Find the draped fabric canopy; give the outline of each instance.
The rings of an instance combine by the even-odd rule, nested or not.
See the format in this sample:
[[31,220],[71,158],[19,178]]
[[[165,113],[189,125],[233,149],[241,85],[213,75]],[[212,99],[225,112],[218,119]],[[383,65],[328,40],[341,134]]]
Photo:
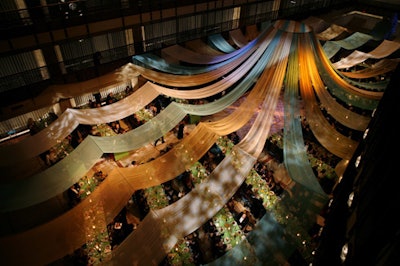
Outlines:
[[137,55],[133,56],[133,60],[134,64],[142,66],[146,68],[158,70],[167,73],[175,74],[180,75],[193,75],[207,72],[218,69],[223,66],[236,60],[238,58],[234,57],[219,63],[210,65],[200,66],[197,65],[185,66],[179,64],[175,64],[167,62],[166,60],[159,56],[151,53],[147,53],[145,54]]
[[[199,54],[206,55],[215,55],[215,56],[227,54],[215,49],[206,43],[202,40],[198,39],[195,40],[188,41],[185,43],[185,47]],[[257,38],[259,34],[256,34],[258,35],[251,39],[255,39]]]
[[257,38],[260,34],[260,33],[256,24],[252,25],[250,25],[246,26],[245,32],[245,36],[249,41]]
[[59,102],[60,100],[65,99],[73,98],[88,93],[96,93],[102,90],[107,90],[115,87],[119,85],[130,86],[136,85],[137,81],[137,75],[130,72],[130,77],[126,77],[124,72],[125,68],[121,66],[121,68],[111,73],[89,80],[81,82],[77,82],[72,85],[71,83],[67,84],[55,84],[48,87],[41,93],[37,96],[32,99],[35,105],[38,106],[47,107]]
[[[58,229],[65,232],[75,231],[80,233],[80,237],[70,239],[66,235],[64,239],[68,239],[68,246],[73,246],[77,248],[84,243],[85,238],[81,236],[84,235],[80,224],[73,223],[75,216],[80,216],[80,213],[84,213],[81,208],[87,209],[94,208],[90,202],[104,202],[102,208],[105,211],[101,211],[106,214],[105,222],[110,222],[127,201],[131,194],[127,194],[126,191],[133,191],[137,189],[162,183],[176,176],[190,166],[193,162],[198,160],[211,146],[215,141],[218,136],[214,134],[205,126],[201,123],[198,127],[175,148],[163,156],[146,164],[133,168],[116,169],[112,172],[109,175],[99,188],[115,188],[118,193],[118,203],[111,197],[111,191],[104,189],[100,189],[91,194],[89,198],[80,204],[80,208],[72,210],[51,223],[53,226],[43,226],[47,229],[57,227],[53,223],[58,224]],[[260,89],[252,90],[251,94],[255,93],[256,97],[251,97],[242,104],[244,110],[248,113],[254,113],[263,98],[260,94],[265,94],[265,87],[260,85]],[[51,250],[51,256],[47,257],[48,254],[37,254],[29,258],[34,258],[46,260],[50,260],[60,256],[61,252],[72,251],[62,245],[53,246],[51,240],[41,247],[46,247],[46,250]],[[245,174],[254,162],[256,155],[251,159],[246,159],[235,164],[237,169],[245,169],[239,171],[241,180],[243,180]],[[25,232],[23,236],[41,242],[37,233],[43,231],[41,227],[36,230]],[[244,125],[251,116],[241,116],[240,120],[236,119],[232,129],[237,129],[238,125]],[[250,137],[253,142],[260,143],[255,146],[264,146],[265,140],[258,140],[258,138]],[[227,167],[223,167],[231,179],[232,170]],[[9,246],[17,243],[10,238],[6,240]],[[228,189],[224,198],[228,199],[233,192]],[[49,231],[45,234],[51,234],[60,237],[60,232],[53,232]],[[132,183],[137,185],[120,185],[130,181],[126,180],[132,180]],[[262,147],[255,148],[253,143],[251,146],[253,150],[260,151]],[[260,123],[264,124],[267,122],[263,116]],[[213,128],[219,128],[214,121]],[[281,84],[274,88],[280,90]],[[241,182],[237,181],[235,186],[239,186]],[[111,204],[118,204],[118,206],[111,207]],[[275,68],[267,68],[272,72]],[[279,56],[274,56],[279,58],[280,53],[275,53]],[[281,79],[284,78],[281,70]],[[282,66],[286,66],[283,60]],[[273,121],[269,121],[269,127]],[[268,130],[262,134],[266,135]],[[267,97],[270,101],[273,98]],[[269,111],[275,109],[271,107]],[[155,249],[153,252],[158,253]],[[175,166],[170,163],[176,164]]]
[[338,71],[339,75],[347,82],[352,85],[362,88],[366,90],[376,91],[383,92],[387,86],[390,80],[390,78],[385,79],[383,80],[379,79],[379,75],[375,77],[375,81],[359,81],[351,79],[341,74],[343,73]]
[[[319,212],[320,208],[326,201],[327,197],[319,185],[309,165],[309,161],[300,155],[305,154],[304,145],[301,139],[302,134],[297,115],[299,110],[295,110],[299,107],[296,103],[298,99],[296,90],[298,82],[298,56],[297,51],[301,51],[296,46],[296,37],[294,35],[285,76],[285,121],[285,139],[284,150],[285,162],[291,177],[295,181],[300,183],[292,185],[293,192],[299,194],[296,196],[305,195],[314,195],[298,204],[294,201],[299,201],[299,197],[285,197],[281,203],[287,206],[291,209],[300,207],[298,210],[288,215],[286,222],[295,224],[297,219],[302,221],[305,230],[311,226],[313,222],[313,217]],[[212,262],[208,265],[280,265],[285,263],[285,257],[288,257],[296,247],[284,240],[291,239],[290,232],[284,229],[275,218],[267,213],[257,224],[253,231],[251,231],[243,241],[230,250],[223,256]],[[296,231],[297,234],[307,234],[301,231]]]
[[[318,65],[314,60],[310,60],[307,62],[310,73],[310,77],[314,90],[322,108],[324,108],[335,120],[349,128],[356,130],[363,131],[366,129],[370,120],[370,117],[353,112],[336,101],[336,99],[332,96],[327,88],[324,83],[321,77],[318,73]],[[315,55],[316,53],[315,49],[314,51]]]
[[[313,89],[311,80],[306,78],[300,78],[299,82],[302,99],[305,101],[305,106],[306,116],[309,121],[308,123],[314,134],[314,135],[322,145],[332,153],[341,158],[348,159],[349,161],[357,146],[357,142],[341,134],[327,121],[318,104]],[[310,38],[304,41],[304,46],[300,46],[299,59],[301,65],[309,66],[314,59],[313,53],[311,47],[312,47]],[[310,77],[313,75],[318,75],[318,72],[311,73],[308,67],[300,68],[300,73],[301,77]]]
[[162,52],[167,55],[184,62],[195,64],[213,64],[222,62],[240,54],[245,50],[251,47],[251,43],[247,42],[246,41],[246,45],[245,45],[239,49],[227,54],[222,53],[217,55],[210,55],[202,53],[198,53],[189,49],[183,47],[179,45],[174,45],[163,49]]
[[[203,105],[193,105],[172,103],[156,117],[149,122],[125,134],[106,138],[92,137],[84,139],[86,150],[78,149],[74,150],[71,154],[70,160],[63,160],[52,167],[28,179],[20,180],[1,186],[0,189],[4,191],[3,198],[3,208],[7,210],[30,206],[52,197],[67,189],[91,168],[100,158],[103,153],[107,153],[122,152],[136,149],[160,137],[173,128],[181,121],[186,114],[206,115],[210,115],[220,111],[230,105],[252,86],[262,71],[278,43],[278,37],[271,43],[267,40],[260,48],[257,52],[262,52],[268,47],[263,56],[243,81],[238,84],[232,91],[219,100]],[[124,115],[123,110],[137,110],[132,103],[134,96],[142,95],[138,93],[127,98],[132,100],[113,104],[119,107],[115,109],[122,111],[118,115]],[[20,196],[21,192],[27,191],[29,187],[40,187],[45,180],[53,180],[53,186],[48,186],[47,193],[39,192],[40,190],[34,189],[24,193],[24,197]],[[91,119],[95,113],[93,108],[85,110],[72,110],[83,115],[77,116],[78,122],[80,117]],[[216,130],[221,134],[227,134],[232,132],[232,123],[225,124],[220,122],[223,127],[219,126],[215,126]],[[253,113],[253,109],[247,109],[246,114],[242,112],[236,116],[229,116],[232,122],[248,117],[249,119]],[[154,96],[156,95],[152,89],[151,83],[147,83],[141,90]],[[112,115],[113,111],[108,117],[105,112],[100,112],[102,119],[108,119],[114,121],[123,117],[116,117]],[[8,171],[9,175],[17,174],[16,170],[21,171],[21,167],[11,167]],[[32,136],[30,144],[34,146],[37,142]],[[26,140],[23,146],[17,146],[22,149],[29,145]],[[186,91],[186,96],[195,92],[193,91]],[[235,131],[241,123],[234,123],[235,127]],[[164,88],[164,93],[174,90]],[[258,95],[254,96],[248,96],[249,101]],[[79,162],[71,166],[72,161]],[[68,133],[68,129],[64,128],[65,133]],[[80,158],[81,153],[86,155]],[[217,88],[213,93],[219,92]],[[73,121],[77,120],[73,118],[69,119]],[[57,180],[53,177],[57,174]],[[55,135],[50,133],[50,137]],[[149,103],[146,101],[141,104]],[[97,148],[90,149],[92,146]],[[16,152],[15,148],[11,151]],[[46,142],[51,142],[51,139]]]
[[335,55],[338,53],[341,48],[348,50],[353,50],[363,45],[373,38],[371,35],[359,32],[357,32],[353,33],[344,39],[340,40],[333,41],[329,40],[324,43],[323,48],[328,58],[330,59]]
[[208,36],[208,41],[211,46],[225,53],[229,53],[234,51],[236,49],[220,34],[216,34]]
[[245,47],[248,43],[248,41],[246,37],[244,36],[242,31],[240,30],[242,29],[236,29],[229,32],[229,36],[232,41],[236,46],[240,48]]
[[368,53],[356,50],[354,51],[348,56],[332,64],[336,69],[340,69],[349,68],[365,61],[370,58],[377,59],[381,59],[387,57],[396,51],[400,48],[400,42],[384,40],[374,49]]
[[291,54],[287,69],[284,99],[285,103],[284,108],[285,112],[284,137],[284,162],[291,178],[296,182],[301,183],[315,192],[323,195],[325,194],[318,183],[313,171],[309,163],[303,138],[301,121],[299,116],[300,110],[300,104],[297,96],[299,92],[299,80],[307,77],[296,71],[299,64],[299,54],[304,52],[301,46],[297,47],[297,39],[294,39],[291,49]]
[[[131,71],[140,73],[145,78],[164,85],[165,86],[169,86],[181,88],[186,87],[200,86],[214,81],[228,74],[247,60],[257,49],[262,42],[265,36],[272,36],[270,31],[274,30],[270,28],[267,32],[263,32],[259,38],[251,42],[246,46],[231,53],[231,57],[226,57],[225,60],[236,58],[236,60],[220,66],[219,68],[207,72],[194,75],[177,75],[161,72],[130,64]],[[177,56],[178,59],[182,59],[185,61],[190,61],[194,64],[203,64],[201,59],[202,55],[195,53],[180,46],[176,45],[174,48],[173,56]],[[214,56],[212,58],[222,57],[220,56]],[[168,52],[172,55],[172,50]]]
[[[339,133],[327,121],[321,111],[317,97],[325,98],[320,102],[329,107],[335,107],[326,92],[322,92],[323,82],[330,81],[329,87],[355,97],[369,107],[378,102],[381,94],[370,92],[355,88],[344,82],[332,67],[321,46],[309,27],[294,21],[277,21],[263,34],[248,46],[248,50],[237,53],[239,64],[230,67],[232,71],[246,63],[252,66],[229,93],[214,102],[202,105],[186,105],[173,102],[153,119],[131,132],[113,137],[88,137],[69,155],[56,165],[40,174],[24,180],[1,185],[1,207],[4,212],[33,205],[60,193],[71,185],[100,158],[103,153],[125,151],[137,148],[158,138],[173,128],[188,114],[211,115],[230,105],[251,88],[244,102],[231,114],[217,121],[198,123],[192,132],[166,153],[155,159],[135,167],[116,167],[109,172],[107,178],[80,204],[51,221],[21,233],[0,238],[2,258],[17,265],[36,264],[41,265],[50,263],[69,254],[94,238],[93,232],[102,228],[113,220],[136,190],[152,187],[171,180],[188,169],[207,152],[220,136],[226,135],[241,128],[257,113],[256,118],[245,136],[203,182],[179,200],[163,209],[153,210],[141,221],[138,227],[113,251],[109,265],[148,265],[159,264],[178,240],[196,230],[222,208],[242,184],[262,151],[269,134],[279,96],[283,87],[288,88],[285,92],[285,165],[294,183],[292,191],[304,195],[311,191],[312,197],[297,202],[300,211],[291,213],[297,217],[313,214],[307,219],[314,219],[326,197],[311,170],[310,164],[305,158],[305,152],[298,112],[299,108],[297,100],[299,90],[304,103],[306,119],[319,142],[329,151],[344,159],[350,158],[357,144]],[[70,110],[41,135],[29,137],[23,144],[17,144],[1,150],[2,155],[19,148],[23,159],[31,158],[50,146],[47,142],[54,142],[81,123],[114,121],[132,113],[150,102],[162,92],[166,95],[173,90],[157,76],[169,75],[164,73],[150,74],[152,70],[137,66],[130,66],[132,73],[138,73],[151,80],[125,100],[105,107],[86,110]],[[252,254],[251,261],[264,261],[265,257],[259,252],[259,248],[272,247],[272,251],[282,252],[285,256],[293,246],[284,244],[285,237],[274,219],[267,214],[260,222],[253,236],[226,255],[231,259],[233,254]],[[354,120],[362,117],[343,110],[333,114],[338,118],[348,115]],[[209,81],[216,80],[230,71],[209,74]],[[186,89],[180,96],[190,98],[199,91]],[[347,124],[359,129],[364,129],[366,121]],[[276,237],[266,238],[264,234],[272,234],[273,229],[280,230]],[[5,159],[1,167],[12,165],[12,160]],[[310,222],[304,222],[304,231],[309,230]],[[32,151],[24,149],[33,147],[35,142],[40,144]],[[219,90],[215,88],[208,92],[214,96]],[[288,199],[288,205],[297,199]],[[196,85],[207,84],[195,81]],[[192,86],[188,80],[185,86]],[[188,77],[182,76],[181,82]]]
[[329,28],[331,24],[327,22],[323,19],[314,16],[310,16],[303,20],[302,19],[302,23],[310,27],[314,33],[318,34]]
[[372,39],[372,36],[371,35],[359,32],[354,32],[356,33],[353,33],[349,36],[344,39],[340,40],[331,41],[327,41],[330,42],[340,46],[342,48],[348,50],[353,50],[359,47],[367,42]]
[[341,47],[335,43],[333,42],[327,41],[323,46],[324,52],[328,58],[329,59],[331,59],[340,51]]
[[322,41],[326,41],[331,40],[335,38],[344,32],[348,31],[346,28],[338,25],[332,24],[330,27],[321,32],[317,34],[317,38]]
[[[128,261],[141,265],[157,264],[166,256],[168,252],[175,244],[177,239],[189,234],[198,228],[219,211],[239,187],[255,162],[263,147],[272,123],[273,113],[276,106],[283,81],[290,44],[291,36],[289,34],[277,48],[275,55],[270,64],[276,66],[275,70],[266,69],[260,78],[263,81],[271,81],[270,85],[260,85],[253,89],[264,91],[264,99],[260,98],[263,106],[270,106],[270,108],[262,108],[250,130],[238,145],[234,152],[226,157],[214,170],[205,182],[199,185],[181,200],[163,209],[154,211],[155,215],[150,215],[143,220],[144,226],[133,232],[122,245],[117,248],[113,260],[114,265],[124,264]],[[157,227],[156,232],[162,232],[149,238],[145,237],[153,227]],[[259,103],[250,105],[256,108]],[[256,84],[269,84],[260,82]]]
[[[133,94],[123,100],[116,103],[99,108],[78,110],[74,109],[67,109],[56,122],[36,135],[26,139],[14,145],[6,146],[2,149],[0,147],[0,152],[9,155],[16,155],[9,160],[4,160],[1,165],[6,169],[10,180],[17,175],[17,171],[21,171],[21,167],[17,168],[12,166],[33,157],[47,150],[69,134],[75,129],[78,124],[96,124],[103,123],[120,119],[132,114],[142,108],[157,97],[161,93],[168,96],[186,99],[197,98],[201,96],[205,98],[216,94],[234,85],[242,76],[247,75],[233,90],[220,100],[204,105],[189,105],[179,104],[188,114],[205,115],[210,115],[222,110],[232,103],[237,99],[254,84],[262,70],[268,57],[276,44],[276,40],[271,44],[261,60],[254,66],[263,52],[270,43],[274,35],[270,35],[262,45],[246,63],[242,65],[230,75],[226,78],[203,88],[189,91],[188,90],[180,91],[166,88],[149,82]],[[107,141],[115,146],[115,139],[121,139],[139,135],[158,123],[153,123],[137,129],[127,135],[108,138]],[[127,151],[131,146],[126,146],[125,150],[121,144],[119,152]],[[142,146],[148,139],[140,141]],[[9,163],[12,167],[6,167]],[[43,145],[36,145],[41,142]]]
[[320,75],[324,83],[328,88],[331,93],[337,98],[350,105],[358,107],[362,109],[369,110],[375,109],[383,93],[381,92],[377,92],[364,90],[351,85],[344,80],[340,76],[333,67],[331,62],[329,60],[325,55],[321,46],[319,42],[314,41],[315,50],[318,56],[315,59],[318,69]]
[[349,78],[358,79],[365,79],[378,76],[384,74],[388,73],[394,70],[397,66],[400,60],[400,59],[390,59],[384,58],[375,63],[368,67],[362,68],[364,69],[349,72],[343,71],[341,71],[341,74]]
[[111,105],[107,105],[99,108],[87,109],[68,109],[58,117],[58,119],[52,123],[46,128],[34,135],[23,139],[22,141],[9,145],[0,146],[0,153],[4,159],[0,164],[3,167],[9,164],[15,163],[19,163],[27,159],[29,159],[42,153],[58,143],[66,137],[80,124],[87,124],[92,125],[114,121],[128,116],[141,109],[157,97],[160,94],[153,88],[151,83],[147,83],[129,96],[118,102]]

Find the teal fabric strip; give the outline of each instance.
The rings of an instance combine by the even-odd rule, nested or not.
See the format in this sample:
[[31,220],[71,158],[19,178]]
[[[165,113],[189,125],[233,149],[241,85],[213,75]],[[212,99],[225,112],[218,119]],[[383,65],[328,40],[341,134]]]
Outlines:
[[156,55],[151,53],[140,55],[136,55],[132,57],[133,63],[146,68],[152,68],[163,72],[180,75],[191,75],[203,73],[217,69],[237,59],[236,57],[230,59],[217,64],[213,64],[205,66],[188,66],[176,64],[168,63],[162,58]]
[[324,45],[323,44],[323,48],[326,54],[329,59],[331,58],[342,48],[349,50],[353,50],[363,45],[373,38],[371,35],[362,33],[360,32],[355,32],[346,38],[342,40],[334,41],[326,41]]
[[323,50],[324,50],[327,57],[327,58],[331,59],[335,54],[337,54],[341,48],[340,45],[336,44],[337,43],[326,41],[323,45]]
[[292,43],[286,77],[286,81],[284,95],[284,130],[283,145],[284,163],[290,177],[296,182],[301,184],[317,194],[324,195],[326,196],[319,183],[315,175],[308,159],[302,131],[301,121],[299,116],[300,112],[300,107],[298,99],[299,91],[299,86],[298,56],[297,39],[294,38]]
[[3,212],[10,211],[27,207],[37,204],[61,194],[78,181],[91,169],[104,153],[98,145],[94,142],[92,138],[88,137],[70,154],[60,162],[40,173],[26,179],[19,180],[15,182],[6,184],[1,184],[0,189],[0,210]]
[[224,52],[225,53],[230,53],[234,51],[236,49],[220,34],[215,34],[208,37],[208,43],[213,47],[214,47],[220,51]]
[[359,47],[360,47],[372,39],[372,36],[368,34],[366,34],[359,32],[355,32],[348,37],[342,40],[335,41],[331,41],[337,44],[342,48],[346,49],[347,50],[353,50]]
[[348,78],[344,76],[340,73],[337,73],[341,75],[343,79],[347,81],[348,83],[360,88],[373,91],[384,91],[386,88],[390,80],[391,79],[387,79],[383,81],[373,82],[361,82]]

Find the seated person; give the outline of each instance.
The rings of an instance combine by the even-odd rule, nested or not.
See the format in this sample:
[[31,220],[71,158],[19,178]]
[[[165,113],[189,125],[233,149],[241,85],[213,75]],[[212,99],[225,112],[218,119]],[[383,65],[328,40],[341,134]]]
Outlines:
[[248,224],[249,220],[248,216],[247,216],[246,212],[242,212],[237,216],[237,220],[240,227],[243,228]]
[[58,159],[57,156],[57,154],[54,148],[51,148],[46,155],[46,163],[49,167],[50,166],[56,163]]
[[34,135],[40,131],[40,129],[36,122],[31,118],[29,118],[27,123],[27,127],[29,130],[30,135]]
[[94,176],[96,179],[97,180],[101,182],[102,181],[106,178],[107,174],[105,174],[100,170],[96,172]]
[[112,124],[112,128],[115,133],[120,134],[125,133],[125,130],[121,127],[119,122],[113,122]]
[[114,96],[113,92],[111,92],[107,95],[106,100],[106,104],[111,104],[117,101],[115,97]]

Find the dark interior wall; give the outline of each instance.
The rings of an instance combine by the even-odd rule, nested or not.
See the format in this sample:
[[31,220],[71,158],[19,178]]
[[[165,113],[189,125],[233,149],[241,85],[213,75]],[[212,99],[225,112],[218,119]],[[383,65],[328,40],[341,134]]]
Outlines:
[[[390,153],[396,153],[400,147],[397,140],[398,136],[393,124],[394,119],[400,115],[397,100],[400,96],[400,91],[398,87],[400,83],[400,66],[398,66],[391,79],[369,125],[368,135],[359,145],[354,156],[350,161],[341,181],[334,190],[332,203],[327,213],[326,222],[317,251],[313,265],[321,266],[330,265],[399,265],[400,259],[399,249],[400,245],[400,227],[398,221],[394,217],[400,210],[400,195],[398,191],[400,182],[398,178],[398,157]],[[348,247],[348,254],[343,264],[340,258],[342,248],[346,243]],[[349,196],[353,191],[354,195],[353,203],[349,206],[348,202]],[[355,163],[358,156],[362,156],[358,167]]]

